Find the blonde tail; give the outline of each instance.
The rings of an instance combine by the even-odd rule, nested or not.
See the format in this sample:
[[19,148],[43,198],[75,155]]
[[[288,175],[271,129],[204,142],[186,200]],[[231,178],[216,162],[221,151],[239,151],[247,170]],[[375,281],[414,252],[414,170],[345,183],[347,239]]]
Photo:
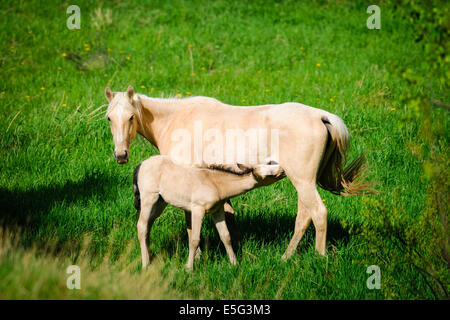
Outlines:
[[344,167],[346,160],[346,153],[349,147],[349,132],[342,119],[333,114],[328,113],[321,118],[328,131],[329,136],[324,157],[320,166],[318,177],[318,183],[320,187],[331,192],[331,193],[343,196],[355,196],[363,194],[377,192],[372,187],[372,182],[366,180],[367,176],[367,168],[365,165],[365,154],[363,153],[349,164]]

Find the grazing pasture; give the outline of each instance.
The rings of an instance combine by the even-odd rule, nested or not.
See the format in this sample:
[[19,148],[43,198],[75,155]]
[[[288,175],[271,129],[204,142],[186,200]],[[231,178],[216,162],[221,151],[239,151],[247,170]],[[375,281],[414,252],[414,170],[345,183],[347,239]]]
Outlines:
[[[412,147],[423,144],[419,122],[401,98],[405,91],[415,93],[421,90],[393,72],[398,65],[424,75],[427,71],[422,65],[424,50],[413,34],[412,22],[399,14],[388,4],[381,6],[381,30],[369,30],[366,25],[368,3],[361,1],[341,1],[339,6],[326,1],[173,1],[77,1],[81,16],[80,29],[70,30],[66,26],[68,2],[40,1],[3,1],[0,7],[0,107],[0,216],[2,228],[0,250],[0,289],[2,298],[177,298],[184,297],[206,299],[381,299],[387,297],[383,283],[386,275],[397,280],[390,287],[413,283],[420,295],[406,291],[396,298],[434,297],[419,272],[404,273],[395,268],[381,267],[381,291],[367,288],[367,266],[379,263],[363,250],[369,243],[356,231],[367,227],[360,213],[371,211],[370,201],[380,201],[391,212],[403,207],[402,216],[412,220],[425,208],[427,187],[423,179],[423,165]],[[350,131],[350,160],[365,151],[370,165],[369,178],[375,180],[380,194],[349,198],[336,196],[318,189],[328,211],[327,257],[319,256],[314,247],[315,230],[311,224],[294,254],[287,262],[281,259],[293,233],[297,207],[297,193],[288,179],[231,199],[242,238],[237,252],[239,267],[230,264],[211,217],[206,216],[201,232],[202,255],[194,273],[187,273],[184,267],[189,249],[183,211],[169,206],[153,226],[151,233],[151,253],[156,266],[149,272],[141,272],[136,226],[139,216],[133,205],[133,169],[143,160],[159,151],[141,138],[132,140],[129,164],[118,165],[113,156],[113,141],[105,113],[107,105],[104,93],[106,85],[115,90],[122,90],[132,84],[136,92],[155,97],[210,96],[232,105],[255,105],[293,101],[323,109],[340,116]],[[87,274],[79,291],[64,292],[68,264],[79,264]],[[123,295],[117,288],[101,291],[108,275],[124,284],[132,281],[141,283],[139,295],[124,285]],[[32,284],[42,285],[36,274],[37,270],[55,284],[55,289],[37,290]],[[447,111],[434,110],[430,119],[445,119],[442,137],[448,142]],[[427,90],[445,101],[449,93],[432,81]],[[151,276],[153,285],[167,289],[156,293],[151,285],[143,285]],[[394,245],[387,240],[381,244],[387,248]]]

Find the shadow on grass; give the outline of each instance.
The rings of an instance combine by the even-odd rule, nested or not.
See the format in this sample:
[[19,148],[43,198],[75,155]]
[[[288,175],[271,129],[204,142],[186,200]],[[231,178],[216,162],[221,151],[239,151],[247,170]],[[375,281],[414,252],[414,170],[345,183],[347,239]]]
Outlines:
[[114,195],[110,190],[111,186],[120,183],[119,177],[111,177],[99,174],[90,174],[85,176],[82,180],[76,182],[68,181],[61,185],[56,185],[41,187],[29,190],[9,190],[4,188],[0,188],[0,225],[6,230],[14,230],[18,228],[25,234],[36,232],[45,220],[52,207],[58,204],[63,204],[67,205],[76,201],[84,200],[101,195],[102,199],[107,200]]
[[[31,240],[43,224],[48,222],[46,217],[55,205],[62,205],[67,206],[74,202],[85,201],[95,197],[100,198],[104,201],[113,200],[117,193],[111,192],[111,186],[131,183],[126,179],[115,176],[108,176],[100,174],[88,174],[78,182],[68,181],[63,184],[47,186],[29,190],[10,190],[0,187],[0,225],[7,230],[20,229],[22,233],[31,236]],[[283,246],[292,237],[295,221],[295,213],[287,209],[276,209],[255,207],[236,213],[236,222],[241,234],[240,244],[235,249],[236,253],[241,254],[242,243],[250,240],[267,245]],[[162,250],[170,256],[178,254],[180,250],[186,253],[188,246],[187,233],[184,225],[183,229],[172,230],[169,241],[165,242]],[[218,247],[222,255],[226,253],[224,247],[221,242],[211,217],[204,220],[203,229],[207,230],[206,237],[202,237],[201,249],[216,251]],[[337,220],[329,219],[328,226],[327,240],[328,244],[340,241],[347,242],[351,236],[344,230]],[[300,243],[301,247],[313,245],[315,236],[314,229],[311,225]],[[173,219],[180,219],[185,217],[173,217]]]
[[[236,221],[241,235],[241,239],[238,245],[232,244],[237,255],[242,256],[242,249],[244,242],[251,241],[265,245],[269,245],[280,246],[280,255],[285,249],[284,245],[289,242],[293,234],[295,222],[296,213],[287,210],[265,209],[251,208],[251,213],[245,212],[236,214]],[[221,241],[212,219],[205,217],[202,227],[202,234],[200,246],[202,250],[210,250],[213,254],[219,251],[221,255],[226,256],[226,251]],[[327,229],[327,246],[338,244],[342,245],[348,243],[351,237],[348,231],[342,227],[338,220],[329,217]],[[164,252],[170,257],[177,254],[181,251],[186,252],[187,258],[188,244],[187,233],[183,230],[178,230],[172,234],[172,239],[164,244]],[[315,245],[315,229],[312,222],[311,222],[300,242],[298,250],[307,247]],[[231,233],[232,239],[236,236]]]
[[[238,218],[238,224],[244,240],[250,238],[263,243],[269,243],[282,244],[290,240],[293,235],[295,224],[296,212],[280,212],[276,210],[268,210],[270,211],[248,215]],[[350,238],[350,234],[342,226],[339,221],[329,218],[327,228],[327,245],[339,242],[348,242]],[[307,246],[315,243],[315,229],[312,222],[311,222],[300,242],[299,246]]]

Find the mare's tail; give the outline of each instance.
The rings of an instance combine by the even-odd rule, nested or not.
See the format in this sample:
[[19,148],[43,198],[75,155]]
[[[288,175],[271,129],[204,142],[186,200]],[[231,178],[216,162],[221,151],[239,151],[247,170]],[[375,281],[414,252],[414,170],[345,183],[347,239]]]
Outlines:
[[372,188],[372,182],[366,180],[367,174],[367,168],[365,165],[365,157],[364,153],[359,156],[345,167],[346,153],[349,147],[349,132],[342,119],[334,114],[326,113],[321,119],[328,131],[329,136],[323,160],[319,168],[318,183],[320,187],[335,194],[345,196],[355,196],[368,193],[378,192]]

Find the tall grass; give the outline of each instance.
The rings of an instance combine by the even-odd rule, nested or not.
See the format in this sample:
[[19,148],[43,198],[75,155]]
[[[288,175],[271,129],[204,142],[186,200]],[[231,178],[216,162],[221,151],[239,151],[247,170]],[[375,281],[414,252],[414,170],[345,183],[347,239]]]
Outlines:
[[[89,251],[89,241],[87,237],[74,260],[63,253],[58,253],[57,246],[49,244],[44,248],[31,247],[26,249],[20,246],[20,236],[0,228],[0,299],[128,299],[183,299],[182,295],[170,288],[170,278],[162,279],[161,274],[162,262],[155,261],[150,267],[143,271],[137,273],[137,267],[141,261],[136,258],[130,260],[129,256],[125,252],[112,263],[110,257],[110,252],[106,253],[101,260],[93,259]],[[80,289],[74,288],[67,284],[72,282],[70,277],[75,273],[67,268],[74,265],[80,268]]]

